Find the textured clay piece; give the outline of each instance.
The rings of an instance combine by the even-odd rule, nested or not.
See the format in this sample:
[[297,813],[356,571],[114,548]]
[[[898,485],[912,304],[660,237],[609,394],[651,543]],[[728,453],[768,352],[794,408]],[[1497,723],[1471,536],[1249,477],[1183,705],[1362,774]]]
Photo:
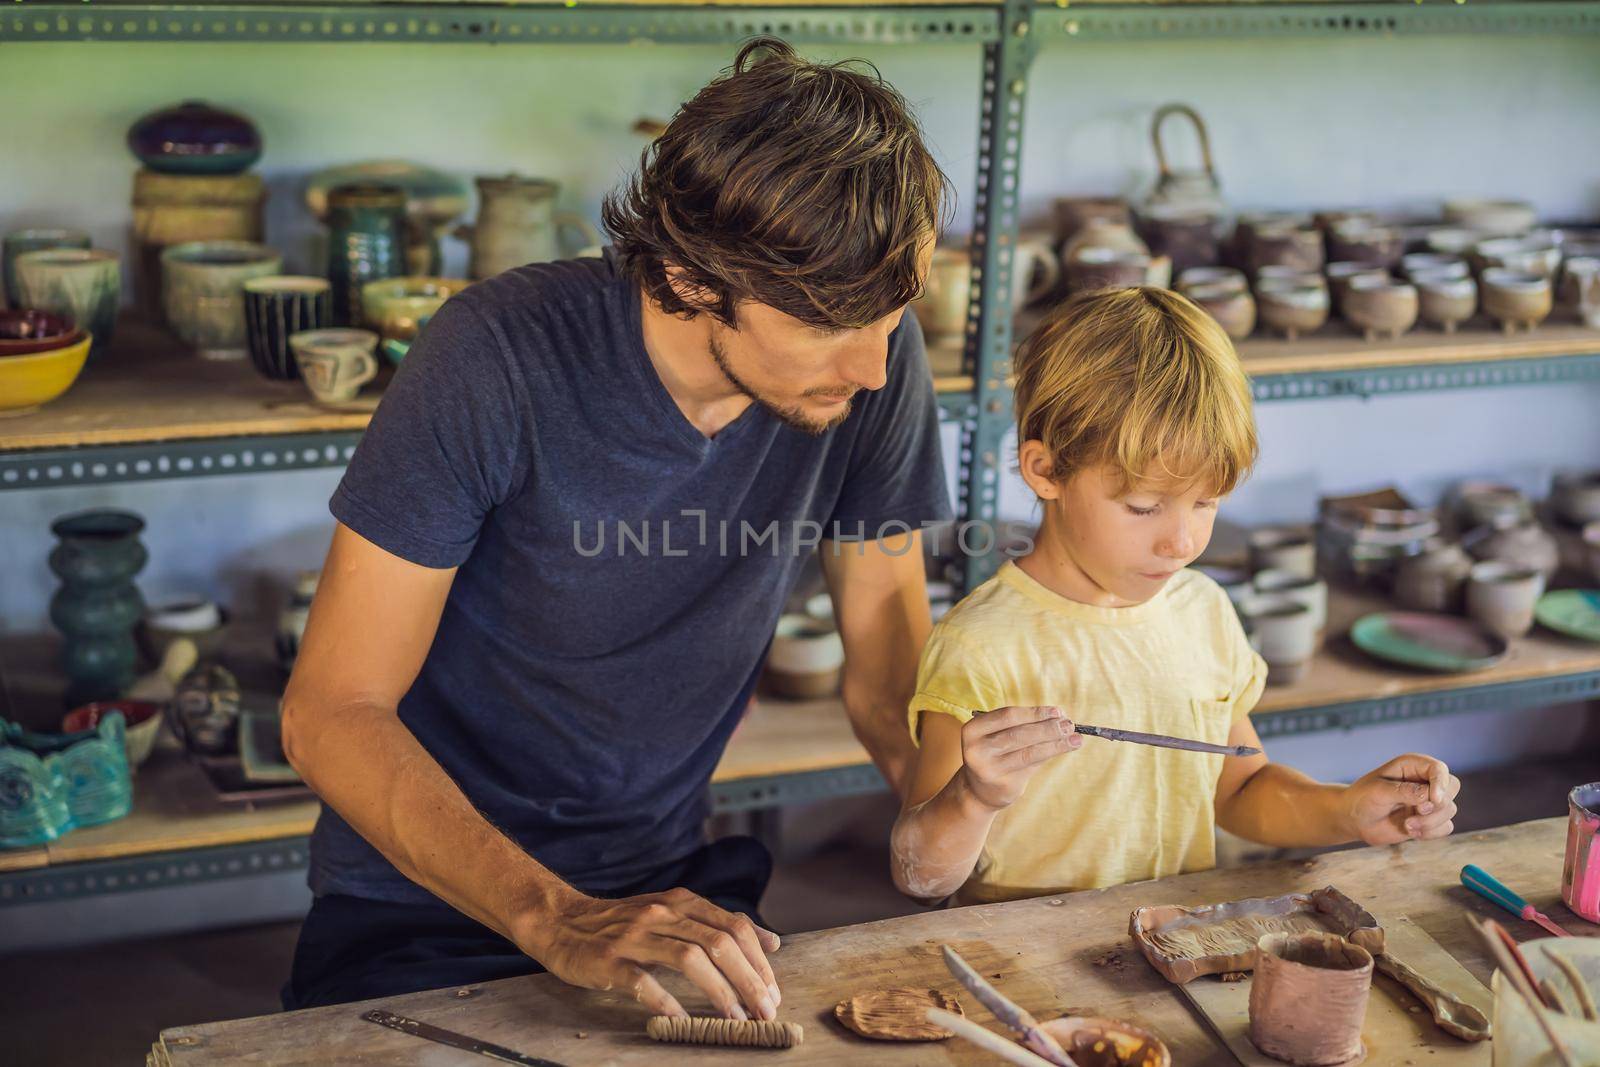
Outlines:
[[1384,951],[1384,932],[1370,913],[1332,886],[1306,894],[1290,894],[1273,898],[1258,898],[1191,908],[1173,905],[1142,907],[1131,913],[1129,932],[1151,965],[1168,980],[1181,985],[1205,975],[1252,970],[1257,943],[1262,936],[1274,933],[1335,933],[1374,954]]
[[1374,965],[1371,953],[1333,933],[1269,934],[1260,939],[1249,1001],[1249,1034],[1251,1042],[1265,1054],[1298,1067],[1344,1067],[1363,1061],[1362,1029]]
[[952,1032],[927,1021],[926,1012],[929,1007],[938,1008],[958,1016],[963,1014],[959,1001],[937,989],[889,988],[861,993],[836,1005],[834,1012],[836,1019],[849,1030],[865,1038],[888,1041],[937,1041],[954,1037]]
[[1130,1023],[1106,1018],[1073,1016],[1060,1018],[1042,1024],[1042,1028],[1054,1036],[1068,1052],[1077,1067],[1172,1067],[1171,1052],[1162,1040],[1150,1032]]
[[698,1017],[652,1016],[647,1023],[647,1033],[650,1038],[663,1042],[761,1048],[789,1048],[801,1045],[803,1038],[803,1028],[798,1024],[785,1022]]

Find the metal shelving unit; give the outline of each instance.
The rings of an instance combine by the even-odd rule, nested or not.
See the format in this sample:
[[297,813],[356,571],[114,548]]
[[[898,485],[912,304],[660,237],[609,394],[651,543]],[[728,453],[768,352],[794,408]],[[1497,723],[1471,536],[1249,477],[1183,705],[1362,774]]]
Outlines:
[[[804,45],[966,43],[981,49],[977,191],[973,222],[974,290],[963,360],[964,387],[940,392],[941,415],[961,423],[960,513],[969,521],[995,520],[1003,441],[1010,429],[1013,316],[1009,298],[1029,68],[1041,48],[1084,48],[1099,42],[1244,37],[1382,38],[1417,34],[1564,34],[1600,32],[1600,1],[1476,2],[1381,0],[1348,3],[1072,4],[1020,0],[950,5],[729,6],[475,3],[147,4],[22,0],[0,11],[0,46],[34,42],[434,42],[500,44],[734,44],[754,34],[774,33]],[[360,430],[200,438],[0,451],[0,490],[342,466],[353,452]],[[1255,376],[1256,399],[1270,401],[1544,382],[1600,380],[1600,343],[1568,352],[1465,362],[1426,359],[1391,365],[1276,369]],[[215,879],[305,866],[305,838],[291,837],[262,843],[175,851],[126,860],[97,861],[0,874],[0,905]],[[1266,712],[1257,720],[1264,738],[1493,708],[1522,708],[1600,696],[1600,671],[1588,671]],[[882,780],[868,764],[733,781],[713,788],[716,811],[739,811],[882,789]],[[969,586],[987,577],[994,561],[971,561],[961,577]]]

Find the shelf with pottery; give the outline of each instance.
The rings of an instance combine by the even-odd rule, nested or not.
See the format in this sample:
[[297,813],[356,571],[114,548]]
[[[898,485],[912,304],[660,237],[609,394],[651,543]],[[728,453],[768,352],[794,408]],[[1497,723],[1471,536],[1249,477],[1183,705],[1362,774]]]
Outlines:
[[[301,383],[269,380],[256,372],[248,360],[219,361],[200,358],[163,331],[128,316],[119,325],[114,345],[64,395],[35,411],[0,419],[0,488],[226,473],[344,464],[376,407],[391,372],[386,371],[350,403],[331,406],[315,402]],[[952,372],[934,379],[941,396],[958,405],[970,394],[973,378]],[[82,449],[82,455],[57,450]],[[157,446],[130,450],[123,446]]]

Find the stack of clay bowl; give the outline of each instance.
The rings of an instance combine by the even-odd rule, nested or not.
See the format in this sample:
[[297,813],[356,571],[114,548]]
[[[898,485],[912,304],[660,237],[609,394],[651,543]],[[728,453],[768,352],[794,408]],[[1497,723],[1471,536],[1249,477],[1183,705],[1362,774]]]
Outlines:
[[1291,684],[1303,678],[1327,628],[1328,586],[1316,573],[1316,545],[1310,532],[1297,527],[1271,526],[1254,529],[1249,536],[1249,587],[1228,592],[1253,644],[1268,664],[1268,684]]
[[1361,494],[1321,499],[1317,535],[1319,555],[1327,572],[1352,584],[1385,586],[1401,561],[1422,551],[1427,541],[1440,533],[1440,524],[1435,509],[1418,506],[1392,486]]
[[1560,565],[1559,543],[1536,519],[1532,502],[1514,487],[1485,482],[1466,482],[1453,488],[1450,498],[1461,545],[1474,561],[1465,586],[1465,612],[1486,628],[1507,640],[1523,636],[1533,625],[1535,604]]
[[[1549,315],[1554,303],[1554,283],[1563,262],[1559,233],[1536,229],[1537,217],[1532,205],[1514,200],[1463,199],[1444,202],[1444,226],[1430,229],[1424,235],[1426,250],[1439,255],[1464,257],[1470,265],[1483,310],[1509,334],[1519,329],[1533,329]],[[1444,278],[1431,271],[1419,273],[1418,285],[1423,288],[1424,315],[1448,331],[1461,319],[1454,316],[1467,302],[1467,287],[1461,278]]]

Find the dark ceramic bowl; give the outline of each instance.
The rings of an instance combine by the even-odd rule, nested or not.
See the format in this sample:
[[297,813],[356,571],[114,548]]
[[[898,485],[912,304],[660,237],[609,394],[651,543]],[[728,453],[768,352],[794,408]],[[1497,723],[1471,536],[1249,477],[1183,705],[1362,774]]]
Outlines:
[[0,356],[27,355],[69,346],[82,340],[83,331],[77,328],[69,317],[57,313],[34,309],[13,308],[0,311]]
[[196,101],[188,102],[152,113],[139,120],[128,132],[127,145],[146,167],[161,173],[225,175],[241,173],[261,156],[262,142],[255,125],[248,118]]

